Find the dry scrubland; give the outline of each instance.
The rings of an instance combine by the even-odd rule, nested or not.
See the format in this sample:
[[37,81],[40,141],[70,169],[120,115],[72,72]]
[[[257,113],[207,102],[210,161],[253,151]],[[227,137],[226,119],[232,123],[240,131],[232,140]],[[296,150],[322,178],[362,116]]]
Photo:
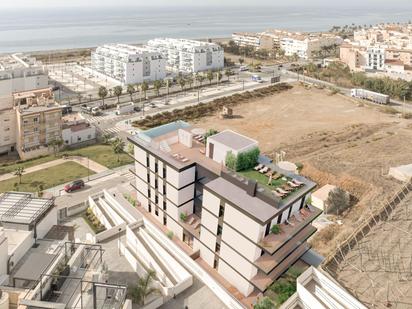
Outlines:
[[304,166],[302,173],[320,184],[334,183],[349,191],[353,196],[353,207],[339,219],[345,224],[324,229],[312,239],[312,246],[322,254],[326,255],[334,248],[337,242],[349,234],[358,224],[363,217],[367,217],[371,208],[377,207],[399,189],[400,183],[386,176],[390,166],[412,163],[412,121],[399,118],[396,116],[384,113],[380,107],[357,103],[351,99],[340,95],[331,95],[328,90],[308,89],[295,85],[293,89],[276,94],[234,107],[235,118],[222,120],[216,115],[196,121],[199,126],[221,130],[229,128],[259,140],[261,151],[272,156],[275,151],[286,150],[286,159],[293,162],[302,162]]

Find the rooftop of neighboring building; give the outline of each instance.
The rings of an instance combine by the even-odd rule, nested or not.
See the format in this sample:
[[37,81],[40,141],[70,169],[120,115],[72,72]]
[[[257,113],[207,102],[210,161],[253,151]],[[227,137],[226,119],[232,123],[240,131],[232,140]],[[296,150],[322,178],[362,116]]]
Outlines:
[[90,124],[84,120],[83,121],[68,123],[64,123],[62,127],[62,129],[70,129],[72,133],[73,132],[77,132],[85,130],[90,128]]
[[45,214],[49,209],[53,207],[54,203],[53,199],[39,198],[34,197],[32,193],[16,192],[5,192],[0,195],[0,222],[28,224],[35,222]]
[[43,64],[39,61],[38,61],[33,57],[29,57],[22,54],[14,54],[10,55],[0,56],[0,71],[8,71],[12,70],[28,68],[33,67],[39,67]]
[[209,141],[214,141],[222,144],[234,150],[239,151],[243,149],[248,148],[255,146],[257,147],[258,143],[257,141],[238,133],[231,130],[226,130],[209,137]]

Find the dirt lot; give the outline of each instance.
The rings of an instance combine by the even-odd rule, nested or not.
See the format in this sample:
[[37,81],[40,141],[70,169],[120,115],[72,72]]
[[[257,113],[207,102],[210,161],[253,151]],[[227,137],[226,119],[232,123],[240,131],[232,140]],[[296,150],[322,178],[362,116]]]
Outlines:
[[363,216],[368,216],[370,208],[376,207],[400,188],[400,183],[383,175],[387,174],[389,167],[412,163],[412,143],[406,141],[412,141],[412,121],[398,118],[397,116],[384,113],[379,107],[358,103],[340,95],[330,95],[328,90],[309,89],[296,85],[293,89],[269,97],[258,99],[253,103],[243,104],[234,108],[235,118],[223,120],[215,116],[198,121],[199,126],[221,130],[229,128],[259,140],[261,151],[272,156],[275,151],[286,150],[286,159],[293,162],[302,162],[304,166],[302,173],[322,185],[328,183],[339,185],[350,192],[353,196],[354,206],[340,218],[344,224],[338,227],[324,229],[312,239],[312,244],[320,253],[325,255],[333,249],[337,241],[349,234]]
[[412,307],[412,259],[411,255],[412,247],[411,236],[410,232],[412,224],[412,195],[410,192],[408,196],[402,203],[397,206],[389,219],[380,223],[371,230],[366,237],[361,240],[346,257],[346,262],[341,263],[334,277],[357,297],[361,301],[370,308],[388,308],[390,307],[399,309]]

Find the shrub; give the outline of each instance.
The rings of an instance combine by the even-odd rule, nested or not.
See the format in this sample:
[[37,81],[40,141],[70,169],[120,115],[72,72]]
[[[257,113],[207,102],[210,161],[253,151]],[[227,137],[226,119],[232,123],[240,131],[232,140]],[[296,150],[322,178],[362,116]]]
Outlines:
[[168,231],[166,234],[169,239],[173,239],[174,234],[173,231]]
[[271,233],[275,234],[279,234],[281,231],[281,229],[279,225],[277,224],[276,224],[272,226],[271,229]]
[[226,167],[232,170],[236,170],[237,163],[237,159],[235,155],[230,151],[226,156],[225,161],[225,163]]
[[180,212],[180,217],[181,221],[186,222],[188,217],[187,213],[183,212],[181,214]]
[[303,169],[303,163],[299,162],[296,162],[295,164],[299,172],[300,171]]
[[243,153],[239,153],[236,157],[233,153],[229,152],[226,157],[225,161],[226,167],[235,171],[240,171],[249,169],[254,167],[258,161],[258,158],[260,154],[260,150],[257,147]]
[[274,309],[275,307],[274,303],[272,301],[269,297],[262,297],[264,298],[260,299],[258,303],[254,305],[254,309]]
[[349,194],[342,189],[338,187],[331,191],[330,191],[327,199],[326,204],[327,205],[325,213],[331,213],[331,212],[335,213],[335,211],[338,215],[340,214],[349,207],[350,203],[350,198]]

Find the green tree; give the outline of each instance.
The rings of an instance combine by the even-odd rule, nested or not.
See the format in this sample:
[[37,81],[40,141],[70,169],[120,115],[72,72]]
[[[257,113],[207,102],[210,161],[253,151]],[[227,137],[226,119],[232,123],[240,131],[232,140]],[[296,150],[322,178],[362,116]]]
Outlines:
[[153,287],[153,282],[156,277],[156,274],[154,270],[149,270],[145,276],[139,278],[137,282],[136,286],[133,287],[130,294],[133,301],[141,306],[143,306],[147,297],[152,294],[160,294],[160,291],[156,288]]
[[178,84],[180,85],[182,91],[183,91],[185,86],[186,82],[184,78],[180,77],[178,80]]
[[123,153],[125,145],[125,142],[120,138],[118,137],[114,139],[111,144],[113,152],[117,155],[117,162],[120,162],[120,154]]
[[260,299],[257,304],[254,305],[254,309],[275,309],[275,305],[269,297],[264,297]]
[[109,144],[111,137],[112,136],[108,133],[104,133],[106,134],[103,134],[102,139],[103,144]]
[[122,86],[118,86],[114,87],[114,94],[117,98],[117,102],[120,103],[120,97],[122,94],[123,90]]
[[339,215],[340,214],[346,209],[349,207],[350,203],[350,197],[348,193],[342,189],[338,187],[329,192],[329,193],[328,197],[326,201],[326,209],[325,213],[330,213],[331,211],[335,212]]
[[19,177],[19,184],[23,183],[22,182],[21,179],[22,181],[22,177],[25,172],[25,171],[24,167],[19,167],[15,170],[14,175]]
[[55,157],[62,146],[63,144],[63,140],[61,138],[57,138],[57,139],[52,140],[49,142],[49,146],[52,146]]
[[189,86],[189,89],[192,89],[193,84],[194,80],[192,76],[187,76],[186,78],[186,82]]
[[225,69],[224,73],[227,78],[228,82],[230,80],[230,76],[234,75],[234,73],[230,68],[226,68],[228,69]]
[[131,101],[133,102],[133,95],[135,92],[136,91],[134,85],[130,84],[128,85],[127,86],[127,92],[130,96]]
[[240,65],[244,65],[242,64],[246,61],[242,58],[239,58],[238,60]]
[[201,88],[202,86],[202,84],[205,79],[205,76],[203,74],[197,73],[196,75],[196,79],[198,82],[200,86]]
[[98,93],[99,98],[102,100],[102,106],[104,106],[104,100],[107,96],[108,95],[108,91],[106,87],[102,86],[100,88],[99,86]]
[[159,96],[160,94],[160,90],[163,86],[163,82],[160,80],[156,80],[155,82],[154,80],[153,86],[155,90],[156,94],[156,96]]
[[210,86],[214,77],[213,74],[214,73],[210,70],[209,70],[206,75],[206,77],[209,81]]
[[144,81],[140,86],[141,91],[144,93],[144,99],[148,98],[147,97],[147,91],[149,90],[149,86],[147,82],[148,81]]

